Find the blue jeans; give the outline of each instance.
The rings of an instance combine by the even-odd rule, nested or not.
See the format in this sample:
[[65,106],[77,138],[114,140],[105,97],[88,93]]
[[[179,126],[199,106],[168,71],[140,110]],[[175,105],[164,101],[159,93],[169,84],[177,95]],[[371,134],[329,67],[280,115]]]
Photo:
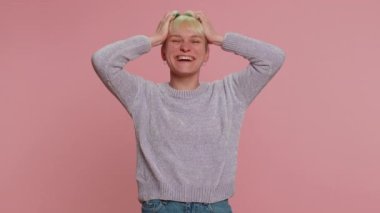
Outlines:
[[181,202],[164,200],[154,199],[152,200],[144,201],[142,204],[142,213],[232,213],[232,209],[228,202],[228,199],[221,201],[213,203],[209,203],[187,202]]

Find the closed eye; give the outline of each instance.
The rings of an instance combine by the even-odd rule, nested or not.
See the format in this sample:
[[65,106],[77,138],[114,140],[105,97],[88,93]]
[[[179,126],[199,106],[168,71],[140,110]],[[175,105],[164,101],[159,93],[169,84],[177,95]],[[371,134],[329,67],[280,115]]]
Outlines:
[[178,39],[172,39],[169,41],[176,43],[180,42],[182,40]]

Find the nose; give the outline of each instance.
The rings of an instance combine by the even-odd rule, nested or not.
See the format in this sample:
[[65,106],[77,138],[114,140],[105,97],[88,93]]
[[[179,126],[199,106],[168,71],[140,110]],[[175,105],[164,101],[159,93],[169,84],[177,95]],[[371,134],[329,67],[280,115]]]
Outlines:
[[190,47],[188,43],[186,42],[182,42],[180,46],[180,50],[183,52],[187,52],[190,51]]

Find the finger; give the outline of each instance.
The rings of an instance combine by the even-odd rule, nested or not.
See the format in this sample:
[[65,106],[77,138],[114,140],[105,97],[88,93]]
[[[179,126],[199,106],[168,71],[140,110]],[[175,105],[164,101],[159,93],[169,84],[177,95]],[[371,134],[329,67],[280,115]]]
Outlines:
[[179,11],[177,10],[173,10],[171,13],[172,16],[176,16],[179,15]]
[[163,17],[161,20],[163,22],[165,22],[169,19],[177,12],[179,11],[173,10],[173,11],[167,12]]
[[164,19],[166,20],[170,19],[169,20],[178,15],[179,14],[178,10],[175,10],[171,11],[166,14]]
[[197,11],[195,14],[197,19],[202,23],[207,21],[207,17],[205,15],[202,11]]
[[205,16],[203,12],[201,11],[196,11],[194,12],[196,16],[200,17],[204,17]]
[[165,23],[169,16],[170,12],[167,13],[163,16],[159,22],[158,27],[157,25],[157,29],[160,29],[164,23]]
[[174,11],[167,12],[163,19],[160,22],[159,27],[158,25],[158,30],[162,33],[166,34],[167,33],[170,22],[179,14],[178,10],[172,10]]
[[165,22],[165,24],[168,23],[178,16],[179,14],[178,10],[174,10],[172,11],[167,13],[166,17],[165,18],[164,24]]

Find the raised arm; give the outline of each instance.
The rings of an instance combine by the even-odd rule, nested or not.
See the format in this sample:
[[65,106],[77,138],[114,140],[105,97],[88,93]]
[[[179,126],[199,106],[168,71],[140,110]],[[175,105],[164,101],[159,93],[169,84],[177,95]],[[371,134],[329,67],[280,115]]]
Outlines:
[[226,51],[232,52],[245,58],[249,61],[249,66],[244,70],[240,72],[231,74],[224,79],[224,82],[227,90],[232,94],[236,101],[240,103],[245,107],[247,107],[281,67],[285,58],[285,54],[283,50],[271,44],[241,35],[237,33],[227,33],[223,36],[217,33],[206,16],[203,12],[195,12],[196,17],[200,20],[204,28],[206,37],[209,43],[221,46],[222,49]]
[[126,71],[124,68],[127,63],[143,54],[149,52],[152,47],[162,44],[166,38],[169,23],[177,12],[173,11],[166,14],[159,24],[155,33],[151,36],[139,35],[115,42],[107,45],[95,52],[92,56],[92,64],[97,74],[105,85],[119,100],[126,108],[130,114],[133,109],[133,105],[134,101],[144,84],[145,80],[138,76]]
[[142,35],[138,35],[122,40],[107,45],[95,52],[92,56],[92,64],[96,73],[104,84],[118,99],[128,111],[130,114],[132,109],[134,100],[144,80],[138,76],[126,71],[124,67],[128,62],[147,52],[151,49],[151,44],[149,38]]
[[226,33],[222,45],[222,49],[226,51],[232,52],[245,58],[249,61],[249,65],[243,70],[239,72],[230,74],[231,75],[226,76],[224,80],[226,85],[234,94],[237,100],[242,103],[244,107],[248,107],[248,106],[277,72],[281,67],[285,59],[285,54],[283,50],[271,44],[238,34],[239,33]]

